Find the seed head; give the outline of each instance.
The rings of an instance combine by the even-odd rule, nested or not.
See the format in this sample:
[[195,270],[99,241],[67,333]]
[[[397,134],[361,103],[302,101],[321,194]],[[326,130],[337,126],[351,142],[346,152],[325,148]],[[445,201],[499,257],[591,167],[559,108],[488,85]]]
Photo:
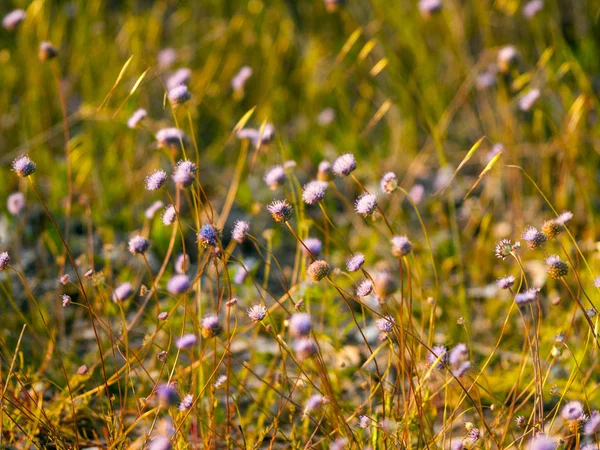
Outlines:
[[348,258],[346,262],[346,267],[349,272],[355,272],[361,269],[364,264],[365,260],[365,256],[361,253],[357,253]]
[[305,257],[309,257],[311,256],[315,257],[319,255],[322,249],[322,242],[317,238],[309,237],[304,240],[304,246],[302,246],[302,251]]
[[26,12],[22,9],[15,9],[4,16],[2,22],[2,26],[6,29],[10,31],[14,30],[18,25],[24,21],[26,17]]
[[249,230],[249,226],[248,222],[241,220],[237,220],[234,224],[231,235],[232,239],[240,244],[244,242],[247,236]]
[[134,292],[131,283],[126,282],[121,284],[116,288],[114,289],[112,297],[113,301],[117,303],[122,302],[126,300],[133,295]]
[[522,239],[528,242],[528,246],[532,250],[541,246],[546,242],[547,238],[544,233],[539,231],[535,228],[530,226],[523,232]]
[[173,174],[172,177],[176,184],[185,188],[190,187],[195,179],[197,168],[195,164],[190,161],[186,160],[182,160],[178,162]]
[[188,89],[188,88],[184,83],[169,89],[168,93],[168,97],[171,102],[173,106],[177,106],[181,105],[185,103],[191,99],[191,94]]
[[24,195],[20,192],[16,192],[9,195],[7,201],[7,209],[11,215],[16,216],[21,213],[25,206],[25,199]]
[[565,226],[561,223],[556,220],[549,220],[544,223],[542,227],[542,231],[546,236],[547,240],[551,240],[560,234],[565,231]]
[[135,129],[147,116],[147,112],[145,109],[141,108],[133,112],[131,116],[129,118],[127,122],[127,126],[131,129]]
[[326,182],[315,180],[304,185],[302,196],[304,202],[309,205],[314,205],[320,202],[324,198],[325,192],[328,186]]
[[44,61],[52,59],[58,56],[59,52],[53,45],[52,43],[46,41],[42,41],[40,45],[39,52],[38,56],[41,61]]
[[128,246],[128,250],[134,255],[139,254],[144,254],[148,250],[150,246],[150,241],[140,235],[136,235],[129,240]]
[[254,322],[256,322],[256,323],[261,321],[266,317],[267,309],[266,307],[260,304],[255,304],[247,310],[247,314],[250,319]]
[[69,295],[65,294],[64,293],[61,297],[62,302],[62,306],[65,307],[69,306],[71,303],[71,298]]
[[215,315],[209,315],[204,317],[201,321],[201,329],[202,335],[205,339],[209,339],[218,335],[219,335],[222,330],[218,317]]
[[160,169],[153,172],[146,177],[146,189],[150,191],[154,191],[159,189],[163,186],[166,181],[167,177],[167,173]]
[[431,348],[431,352],[427,355],[427,359],[430,364],[436,364],[436,369],[442,369],[448,361],[448,353],[446,347],[442,346],[435,346]]
[[517,252],[520,248],[520,242],[518,241],[513,245],[511,241],[507,239],[503,239],[498,242],[495,248],[495,256],[503,260],[510,255]]
[[210,224],[204,224],[201,228],[197,235],[199,241],[204,248],[212,247],[216,247],[219,242],[219,230],[214,226]]
[[384,333],[388,333],[392,331],[393,329],[393,325],[395,324],[395,320],[390,316],[384,316],[376,321],[375,324],[378,329],[382,332]]
[[539,288],[531,288],[515,295],[515,301],[518,305],[522,305],[530,303],[536,300],[539,292]]
[[355,211],[360,214],[366,217],[374,212],[377,206],[376,196],[368,193],[364,193],[356,199],[355,206]]
[[243,66],[233,78],[231,82],[232,89],[237,92],[243,91],[245,85],[247,81],[252,75],[253,71],[251,67],[247,66]]
[[272,216],[274,221],[280,223],[284,223],[290,220],[293,214],[293,207],[285,200],[277,200],[268,205],[267,204],[267,209]]
[[311,357],[316,353],[316,347],[312,339],[308,338],[301,338],[295,342],[294,346],[294,350],[298,359],[302,361]]
[[355,170],[357,166],[357,164],[353,154],[347,153],[340,156],[333,162],[332,169],[334,174],[339,177],[347,176]]
[[153,219],[157,211],[164,206],[163,202],[159,200],[158,200],[154,202],[146,209],[145,213],[145,217],[149,220]]
[[167,408],[171,406],[177,405],[179,402],[179,395],[175,387],[171,384],[160,384],[156,389],[155,394],[161,406]]
[[307,269],[307,274],[312,281],[316,283],[324,278],[328,275],[330,271],[330,267],[329,263],[323,260],[316,260],[309,265]]
[[186,411],[190,409],[192,407],[193,403],[193,395],[191,394],[186,394],[183,398],[179,406],[179,410],[182,411]]
[[578,401],[570,401],[564,406],[561,412],[562,417],[567,420],[573,420],[577,419],[581,417],[583,413],[583,405]]
[[162,215],[162,221],[165,226],[169,226],[173,225],[177,218],[177,214],[175,209],[173,205],[171,204],[166,207]]
[[356,296],[359,297],[365,297],[369,295],[373,292],[373,284],[371,280],[369,279],[364,279],[357,285],[356,290]]
[[326,182],[330,181],[332,178],[331,174],[332,172],[331,163],[328,161],[324,160],[319,163],[318,168],[317,178],[319,181]]
[[166,86],[168,90],[170,90],[182,84],[186,84],[190,81],[192,72],[189,68],[180,68],[175,71],[166,81]]
[[176,128],[166,128],[158,131],[155,136],[158,144],[158,148],[167,148],[172,150],[176,150],[181,147],[186,140],[186,136],[180,129]]
[[264,182],[268,185],[271,190],[275,190],[284,183],[286,176],[284,168],[280,165],[277,165],[270,168],[265,174],[263,178]]
[[36,169],[36,165],[28,156],[24,155],[15,159],[12,164],[13,171],[16,172],[19,177],[26,177],[34,173]]
[[197,343],[197,338],[195,334],[186,334],[182,336],[177,340],[176,345],[178,349],[183,349],[188,348],[192,346]]
[[396,175],[392,172],[386,172],[381,179],[380,184],[382,191],[388,194],[393,193],[397,189],[398,185],[398,180]]
[[546,269],[548,274],[551,278],[558,279],[562,278],[567,275],[569,267],[568,264],[561,260],[559,256],[555,255],[549,255],[545,261],[547,266]]
[[178,274],[171,277],[167,283],[167,290],[171,295],[175,295],[182,294],[188,291],[191,286],[191,282],[187,275],[183,274]]
[[501,278],[497,280],[497,284],[500,289],[507,289],[511,287],[515,282],[515,277],[512,275],[508,275],[508,276]]
[[377,296],[381,298],[385,298],[387,296],[392,294],[397,288],[397,284],[395,279],[391,276],[389,272],[381,271],[372,274],[372,278],[374,283],[374,291]]
[[306,313],[293,313],[288,322],[289,331],[292,336],[297,337],[307,336],[311,333],[312,325],[310,315]]
[[392,252],[394,256],[399,257],[403,257],[409,254],[412,250],[412,244],[405,235],[398,236],[394,236],[391,240],[392,246]]

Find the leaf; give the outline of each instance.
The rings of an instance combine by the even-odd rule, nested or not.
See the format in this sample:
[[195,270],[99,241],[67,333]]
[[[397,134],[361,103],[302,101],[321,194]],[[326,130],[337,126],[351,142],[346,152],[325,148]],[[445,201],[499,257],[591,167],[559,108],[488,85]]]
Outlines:
[[473,145],[461,162],[455,171],[452,176],[445,185],[433,195],[437,195],[441,193],[449,186],[460,170],[472,157],[478,149],[485,138],[485,136],[483,136]]

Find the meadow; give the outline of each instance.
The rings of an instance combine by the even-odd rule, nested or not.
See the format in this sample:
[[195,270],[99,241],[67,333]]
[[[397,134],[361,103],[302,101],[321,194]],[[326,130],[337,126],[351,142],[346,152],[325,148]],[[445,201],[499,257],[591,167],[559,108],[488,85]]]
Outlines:
[[535,450],[600,449],[600,322],[600,248],[598,237],[600,162],[600,3],[593,0],[304,0],[122,0],[6,0],[0,3],[0,270],[0,447],[8,449],[524,449]]

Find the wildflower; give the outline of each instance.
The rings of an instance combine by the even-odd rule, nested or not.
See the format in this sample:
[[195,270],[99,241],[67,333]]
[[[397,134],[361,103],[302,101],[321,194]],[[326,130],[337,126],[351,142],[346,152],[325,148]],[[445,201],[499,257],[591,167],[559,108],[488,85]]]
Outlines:
[[247,314],[250,319],[254,322],[256,323],[261,321],[266,317],[267,309],[266,307],[260,304],[256,304],[247,310]]
[[348,438],[344,437],[340,437],[331,443],[329,447],[329,450],[343,450],[347,448],[348,442],[349,444]]
[[186,411],[190,409],[192,407],[193,403],[193,395],[191,394],[186,394],[179,405],[179,410],[182,411]]
[[322,249],[322,242],[317,238],[312,237],[308,237],[303,241],[305,245],[301,248],[303,253],[306,257],[319,255]]
[[12,168],[14,172],[16,172],[19,177],[26,177],[34,173],[36,169],[36,165],[28,156],[24,155],[15,159],[12,164]]
[[319,125],[324,127],[329,125],[334,121],[336,117],[336,113],[334,109],[329,107],[324,109],[319,113],[319,114],[317,118],[317,122]]
[[176,262],[175,263],[175,271],[179,274],[185,274],[187,271],[189,267],[189,256],[185,254],[180,254],[177,258]]
[[267,209],[272,216],[273,220],[279,223],[284,222],[284,223],[290,220],[293,214],[293,207],[285,200],[277,200],[268,205],[267,204]]
[[517,252],[520,248],[520,242],[518,241],[513,245],[509,239],[501,239],[498,243],[495,248],[495,253],[496,257],[503,260],[507,257]]
[[169,354],[165,351],[162,351],[157,354],[157,358],[161,361],[165,362],[168,355]]
[[195,179],[197,168],[195,164],[190,161],[186,160],[180,160],[177,164],[172,176],[172,177],[176,184],[185,188],[190,187]]
[[372,274],[372,279],[374,283],[374,292],[378,297],[383,298],[391,294],[396,290],[397,286],[395,279],[387,272],[383,271],[379,271]]
[[452,373],[454,377],[459,378],[463,376],[468,370],[471,366],[471,365],[470,361],[463,361],[457,368],[453,368]]
[[586,423],[584,426],[584,433],[589,436],[589,435],[593,435],[599,432],[600,430],[600,413],[597,411],[593,411],[590,418]]
[[210,224],[204,224],[201,228],[197,235],[199,241],[204,248],[213,247],[217,247],[219,240],[219,230],[214,226]]
[[295,342],[294,346],[294,350],[298,359],[302,361],[311,357],[316,353],[316,347],[312,339],[308,338],[301,338]]
[[373,290],[373,284],[371,280],[369,279],[364,279],[357,285],[356,290],[356,296],[359,297],[365,297],[371,294]]
[[84,365],[79,366],[77,370],[77,374],[80,375],[87,375],[89,371],[89,369],[87,365],[83,364]]
[[204,317],[201,321],[201,328],[202,336],[206,339],[208,339],[219,335],[222,330],[222,328],[216,315],[209,315]]
[[113,293],[112,298],[114,302],[122,302],[126,300],[133,295],[134,292],[131,283],[126,282],[121,284],[116,288],[114,289]]
[[157,58],[158,65],[160,69],[165,69],[169,67],[174,63],[177,58],[177,52],[172,48],[165,48],[158,53]]
[[234,224],[231,235],[232,239],[240,244],[242,244],[246,238],[249,230],[249,226],[248,222],[241,220],[237,220]]
[[2,21],[2,26],[6,29],[10,31],[14,30],[18,25],[24,21],[26,17],[26,12],[22,9],[15,9],[5,15]]
[[165,321],[168,319],[168,312],[164,311],[165,312],[160,312],[157,316],[158,320]]
[[522,305],[530,303],[536,300],[539,292],[539,288],[530,288],[520,293],[516,294],[514,298],[516,303],[519,305]]
[[334,174],[339,177],[347,176],[356,169],[357,165],[354,155],[350,153],[347,153],[340,156],[333,162],[332,169]]
[[0,271],[2,271],[6,269],[10,263],[10,257],[8,253],[8,252],[5,251],[0,253]]
[[168,92],[168,97],[171,102],[173,106],[177,106],[182,105],[191,99],[191,94],[188,89],[188,88],[184,83],[179,85],[171,88]]
[[475,83],[478,90],[484,90],[493,87],[496,83],[496,74],[494,70],[489,70],[485,72],[480,74],[476,78]]
[[315,180],[304,185],[302,195],[303,200],[306,204],[310,205],[314,205],[320,202],[324,198],[325,192],[328,186],[326,182]]
[[573,213],[569,211],[564,211],[554,220],[557,222],[563,225],[567,222],[571,220],[573,217]]
[[129,240],[128,246],[128,250],[134,255],[139,254],[144,254],[148,250],[150,246],[150,242],[145,238],[139,235],[137,235]]
[[557,220],[547,220],[543,225],[541,230],[546,236],[547,240],[551,240],[560,234],[565,231],[565,227],[563,223],[562,223]]
[[172,384],[160,384],[156,389],[155,394],[161,406],[167,408],[175,405],[179,403],[179,395],[176,390]]
[[175,71],[166,81],[166,86],[168,90],[170,90],[180,85],[186,84],[190,82],[192,71],[188,68],[180,68]]
[[227,380],[227,376],[225,375],[220,375],[215,382],[213,386],[218,389],[219,388],[223,386]]
[[155,136],[158,144],[158,148],[168,148],[172,150],[176,150],[182,146],[186,139],[184,132],[177,128],[165,128],[158,131]]
[[467,347],[464,343],[459,343],[449,352],[448,360],[451,365],[455,366],[461,363],[468,358],[469,353]]
[[396,175],[392,172],[386,172],[381,179],[380,184],[382,191],[388,194],[393,193],[397,189],[398,185],[398,180]]
[[94,272],[93,273],[93,269],[89,269],[84,275],[86,278],[90,278],[92,277]]
[[133,129],[137,128],[137,127],[147,116],[147,112],[145,109],[141,108],[133,112],[132,114],[127,121],[127,124],[128,128]]
[[448,360],[448,353],[446,347],[442,346],[435,346],[431,348],[431,352],[427,355],[427,359],[430,364],[435,364],[435,369],[443,369],[444,365]]
[[154,217],[157,211],[164,206],[163,202],[159,200],[158,200],[153,203],[146,209],[145,214],[144,214],[147,219],[150,220]]
[[284,169],[281,165],[277,165],[270,168],[265,174],[263,178],[264,181],[268,186],[271,190],[275,190],[282,185],[285,180],[286,176]]
[[418,7],[423,17],[428,18],[434,14],[440,12],[442,8],[442,4],[441,0],[419,0]]
[[177,218],[177,214],[175,208],[172,204],[169,204],[165,209],[162,215],[162,221],[165,226],[169,226],[173,225]]
[[398,236],[394,236],[391,240],[392,246],[392,252],[394,256],[399,257],[403,257],[409,254],[412,250],[412,244],[405,235]]
[[357,253],[348,258],[346,262],[346,267],[349,272],[355,272],[362,268],[363,265],[365,261],[365,256],[361,253]]
[[297,337],[307,336],[311,333],[312,325],[310,315],[306,313],[293,313],[288,322],[289,331],[292,336]]
[[309,413],[310,413],[318,408],[323,405],[324,401],[324,397],[323,396],[319,394],[315,394],[308,399],[303,413],[305,417],[309,415]]
[[309,265],[307,269],[307,274],[312,281],[316,283],[324,278],[329,274],[330,270],[330,264],[323,260],[316,260]]
[[266,123],[261,129],[247,128],[243,128],[237,131],[236,135],[239,140],[246,139],[250,140],[254,147],[257,148],[264,144],[267,144],[272,141],[275,136],[275,131],[273,125],[270,123]]
[[61,297],[62,301],[62,306],[65,307],[69,306],[71,303],[71,298],[69,295],[65,294],[64,293]]
[[175,295],[182,294],[188,291],[191,285],[191,283],[187,275],[181,274],[172,276],[167,283],[167,290],[170,294]]
[[359,416],[359,426],[364,429],[367,428],[371,420],[368,416],[364,415],[360,415],[362,416]]
[[532,439],[529,445],[528,450],[555,450],[558,445],[557,440],[549,438],[544,435],[539,435]]
[[20,192],[16,192],[9,195],[7,201],[7,209],[11,215],[16,216],[21,213],[25,206],[25,199],[24,195]]
[[192,346],[197,343],[197,338],[195,334],[185,334],[178,339],[176,343],[176,347],[179,349],[184,349],[188,348]]
[[64,274],[59,277],[59,282],[64,285],[68,284],[68,283],[70,280],[70,275],[68,274]]
[[239,285],[244,283],[245,280],[248,274],[248,272],[245,267],[241,266],[239,266],[235,274],[233,279],[234,283]]
[[573,420],[577,419],[581,417],[583,413],[583,405],[578,401],[573,401],[566,403],[561,412],[562,417],[567,420]]
[[516,417],[515,422],[516,426],[523,429],[526,424],[526,420],[524,416],[520,415]]
[[530,19],[532,18],[543,9],[544,4],[542,0],[532,0],[524,5],[522,12],[524,17]]
[[233,78],[231,82],[232,89],[237,92],[243,91],[246,83],[248,79],[252,76],[253,72],[252,68],[248,66],[243,66]]
[[146,177],[146,189],[150,191],[154,191],[160,189],[164,184],[167,178],[167,173],[160,169],[153,172]]
[[497,56],[497,64],[499,69],[503,72],[507,72],[517,63],[519,56],[518,52],[515,47],[511,46],[505,46],[500,49]]
[[473,427],[469,430],[466,438],[465,439],[468,448],[473,448],[473,446],[477,441],[480,437],[480,433],[479,429]]
[[541,95],[540,90],[536,88],[530,90],[524,95],[519,99],[519,109],[524,112],[529,111],[539,99]]
[[546,242],[547,238],[545,234],[539,231],[535,227],[530,226],[525,229],[522,236],[522,239],[528,242],[528,246],[532,250],[541,246]]
[[500,289],[509,289],[515,282],[515,277],[512,275],[508,275],[508,276],[501,278],[497,280],[497,284]]
[[362,215],[366,217],[368,215],[373,213],[377,206],[376,196],[368,193],[364,193],[358,197],[355,202],[355,209],[357,213]]
[[393,325],[395,324],[395,320],[390,316],[384,316],[376,321],[375,324],[378,329],[382,332],[384,333],[388,333],[392,331],[393,329]]
[[548,274],[551,278],[558,279],[562,278],[567,275],[569,267],[568,264],[561,260],[559,256],[555,255],[549,255],[545,261],[547,266],[546,270]]
[[324,160],[319,163],[318,167],[317,178],[320,181],[327,182],[331,180],[331,175],[332,167],[330,162],[325,160]]
[[46,41],[42,41],[40,45],[39,52],[38,56],[41,61],[44,61],[52,59],[58,56],[59,52],[53,45],[52,43]]

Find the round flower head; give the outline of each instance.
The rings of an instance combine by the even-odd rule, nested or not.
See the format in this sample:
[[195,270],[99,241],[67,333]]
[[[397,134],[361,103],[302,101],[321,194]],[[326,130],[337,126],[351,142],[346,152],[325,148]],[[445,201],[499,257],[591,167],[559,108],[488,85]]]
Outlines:
[[249,230],[249,226],[248,222],[241,220],[237,220],[234,224],[231,235],[232,239],[241,245],[245,240]]
[[34,173],[36,169],[36,165],[28,156],[24,155],[17,158],[13,161],[12,166],[13,171],[17,173],[18,176],[22,177],[26,177]]
[[162,217],[162,221],[165,226],[169,226],[172,225],[176,221],[177,217],[176,211],[173,205],[171,204],[166,207],[163,213]]
[[382,271],[384,272],[376,272],[372,274],[372,278],[374,283],[374,292],[378,297],[383,298],[387,296],[392,294],[398,287],[395,279],[391,276],[389,272]]
[[216,315],[209,315],[204,317],[201,321],[201,328],[202,336],[206,339],[208,339],[218,335],[223,330]]
[[186,142],[186,137],[184,133],[180,129],[176,128],[166,128],[158,131],[155,136],[158,144],[158,148],[168,148],[174,150],[181,148],[182,144]]
[[394,256],[399,257],[403,257],[409,254],[412,250],[412,244],[406,236],[401,235],[399,236],[395,236],[391,239],[392,247],[392,252]]
[[324,160],[319,163],[318,168],[317,179],[320,181],[326,182],[330,181],[332,177],[331,176],[332,169],[331,168],[331,163],[328,161]]
[[2,271],[6,269],[10,263],[10,258],[8,252],[5,251],[0,253],[0,271]]
[[355,202],[355,211],[360,214],[366,217],[374,212],[377,206],[376,196],[368,193],[364,193],[358,197]]
[[317,238],[309,237],[304,240],[304,246],[302,246],[302,252],[306,257],[319,255],[322,249],[322,242]]
[[309,265],[307,269],[307,274],[312,281],[316,283],[324,278],[328,275],[330,271],[330,267],[329,263],[323,260],[316,260]]
[[156,389],[155,394],[161,406],[166,408],[177,405],[179,402],[179,395],[177,391],[172,384],[160,384]]
[[453,366],[458,366],[468,358],[469,354],[467,346],[463,343],[459,343],[450,351],[448,359],[449,363]]
[[539,289],[535,288],[531,288],[515,295],[515,301],[518,305],[522,305],[530,303],[536,300],[539,292]]
[[199,241],[204,248],[212,247],[216,247],[219,242],[219,230],[214,226],[210,224],[204,224],[201,228],[197,235]]
[[511,241],[507,239],[503,239],[498,242],[495,248],[495,254],[498,258],[503,260],[510,255],[517,252],[520,248],[520,242],[517,241],[513,246]]
[[175,271],[179,274],[185,274],[187,271],[189,267],[189,256],[184,254],[180,254],[177,259],[175,263]]
[[40,60],[44,61],[52,59],[58,56],[59,52],[50,42],[45,41],[41,42],[38,55]]
[[585,423],[584,428],[584,433],[589,436],[597,434],[600,430],[600,413],[597,411],[593,411],[589,420]]
[[420,0],[418,4],[419,9],[423,17],[427,18],[431,16],[436,13],[440,12],[442,8],[442,4],[441,0]]
[[319,394],[318,394],[311,396],[306,403],[306,405],[303,413],[305,417],[325,403],[326,403],[326,398]]
[[522,239],[529,243],[528,244],[529,248],[532,250],[541,246],[545,243],[547,239],[545,234],[539,231],[535,227],[530,226],[523,232]]
[[364,279],[357,285],[356,290],[356,296],[359,297],[365,297],[369,295],[373,292],[373,284],[371,280],[369,279]]
[[336,117],[336,113],[334,109],[332,108],[324,108],[319,114],[317,118],[317,122],[320,126],[324,126],[324,127],[329,125],[334,121]]
[[357,166],[357,164],[353,154],[347,153],[340,156],[333,162],[332,169],[333,173],[338,177],[347,176],[355,170]]
[[21,213],[25,206],[25,199],[24,195],[20,192],[16,192],[9,195],[7,201],[7,209],[11,215],[16,216]]
[[223,386],[227,380],[227,376],[225,375],[220,375],[217,379],[213,385],[216,389],[223,387]]
[[442,346],[435,346],[431,348],[431,352],[427,354],[427,359],[430,364],[436,364],[435,369],[442,369],[448,361],[448,355],[446,347]]
[[530,90],[524,95],[519,99],[519,109],[525,112],[529,111],[535,104],[539,100],[541,93],[539,89],[534,88]]
[[146,177],[146,189],[150,191],[154,191],[159,189],[163,186],[166,181],[167,177],[167,173],[160,169],[153,172]]
[[567,222],[571,220],[573,217],[573,213],[569,211],[564,211],[554,220],[557,222],[563,225]]
[[263,178],[264,182],[268,185],[271,190],[275,190],[284,183],[286,176],[284,168],[280,165],[277,165],[270,168],[265,174]]
[[133,113],[129,118],[127,122],[127,126],[131,129],[135,129],[147,116],[147,112],[145,109],[141,108],[137,110],[133,112]]
[[566,420],[573,420],[577,419],[581,417],[583,413],[583,405],[578,401],[572,401],[565,404],[561,412],[562,417]]
[[185,103],[191,99],[191,94],[188,89],[188,88],[184,83],[169,89],[168,93],[168,97],[171,102],[173,106],[177,106],[181,105]]
[[558,279],[562,278],[567,275],[569,267],[568,264],[561,260],[559,256],[555,255],[549,255],[545,261],[547,266],[546,269],[548,274],[551,278]]
[[157,211],[164,206],[163,202],[159,200],[158,200],[154,202],[146,209],[145,213],[145,217],[149,220],[153,219]]
[[310,315],[306,313],[293,313],[288,322],[289,331],[291,335],[295,337],[308,336],[310,333],[312,328],[312,324]]
[[186,394],[183,398],[179,406],[179,410],[182,411],[186,411],[190,409],[192,407],[193,403],[193,395],[191,394]]
[[185,188],[191,186],[195,179],[197,168],[195,164],[187,160],[183,160],[178,162],[173,173],[172,177],[176,184]]
[[255,148],[258,148],[264,144],[267,144],[272,141],[275,136],[275,132],[274,127],[271,123],[266,123],[264,126],[258,129],[250,128],[243,128],[237,131],[236,135],[238,139],[246,139],[250,140]]
[[326,182],[315,180],[304,185],[302,195],[303,200],[306,204],[310,205],[314,205],[320,202],[324,198],[325,192],[328,186]]
[[512,274],[508,276],[504,277],[497,280],[497,284],[500,289],[508,289],[513,286],[515,282],[515,278]]
[[18,25],[24,21],[26,17],[26,12],[22,9],[15,9],[3,17],[2,24],[3,28],[11,31],[15,29]]
[[346,260],[346,267],[349,272],[355,272],[361,269],[364,264],[365,260],[364,254],[360,253],[356,253]]
[[70,275],[68,274],[64,274],[59,277],[59,282],[64,285],[66,285],[69,283],[70,279]]
[[251,67],[247,66],[243,66],[233,78],[231,82],[232,89],[237,92],[245,90],[243,89],[247,81],[252,75],[253,71]]
[[497,55],[497,64],[499,69],[503,72],[507,72],[517,63],[519,56],[518,52],[515,47],[511,46],[505,46],[500,49]]
[[272,216],[273,220],[279,223],[284,222],[284,223],[290,220],[293,214],[293,207],[285,200],[277,200],[268,205],[267,204],[267,209]]
[[148,250],[150,246],[150,241],[145,238],[139,235],[137,235],[129,240],[128,246],[128,250],[134,255],[139,254],[144,254]]
[[176,61],[177,57],[177,52],[172,48],[165,48],[160,51],[157,55],[157,60],[159,68],[164,69],[169,67]]
[[158,319],[162,321],[166,321],[167,320],[169,316],[168,312],[164,311],[165,312],[160,312],[157,316]]
[[260,322],[266,317],[267,309],[266,307],[260,304],[255,304],[247,310],[247,314],[250,319],[254,322]]
[[390,316],[384,316],[376,321],[375,324],[378,329],[382,332],[384,333],[388,333],[392,331],[393,330],[393,326],[395,323],[394,319]]
[[71,298],[69,295],[65,294],[64,293],[61,297],[62,302],[62,306],[65,307],[69,306],[71,303]]
[[183,349],[188,348],[192,346],[197,342],[197,338],[195,334],[186,334],[182,336],[176,341],[176,347],[179,349]]
[[168,90],[170,90],[182,84],[186,84],[190,81],[192,72],[189,68],[180,68],[173,73],[166,81],[166,86]]
[[551,240],[560,234],[565,231],[564,223],[560,222],[557,220],[547,220],[543,225],[541,230],[546,236],[547,240]]
[[294,346],[294,350],[298,359],[302,361],[311,357],[316,353],[316,347],[312,339],[308,338],[301,338],[295,342]]
[[114,289],[112,297],[113,301],[118,303],[126,300],[133,295],[134,292],[131,283],[127,282],[121,284],[116,288]]
[[533,0],[524,5],[522,12],[524,17],[528,19],[532,18],[543,9],[544,4],[542,0]]
[[178,274],[171,277],[167,283],[167,290],[170,294],[175,295],[182,294],[188,291],[191,285],[191,283],[187,275],[183,274]]
[[381,179],[380,184],[382,191],[388,194],[392,193],[396,190],[398,186],[398,182],[397,177],[393,172],[386,172]]
[[156,435],[148,442],[147,450],[172,450],[172,444],[170,439],[168,436]]

